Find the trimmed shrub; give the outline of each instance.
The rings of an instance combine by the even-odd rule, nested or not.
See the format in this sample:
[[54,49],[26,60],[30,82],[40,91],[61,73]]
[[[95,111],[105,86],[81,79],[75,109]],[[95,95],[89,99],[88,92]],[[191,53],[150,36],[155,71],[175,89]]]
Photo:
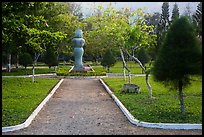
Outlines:
[[19,58],[19,64],[23,65],[25,68],[26,69],[28,65],[32,64],[33,62],[31,55],[28,53],[24,53],[20,55]]

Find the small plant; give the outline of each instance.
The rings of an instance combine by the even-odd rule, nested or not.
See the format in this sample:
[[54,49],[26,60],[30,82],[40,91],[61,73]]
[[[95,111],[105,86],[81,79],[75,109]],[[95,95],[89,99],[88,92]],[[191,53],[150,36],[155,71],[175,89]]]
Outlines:
[[52,49],[49,47],[46,52],[44,56],[45,65],[46,64],[47,64],[51,72],[51,66],[57,66],[58,64],[57,58],[53,50],[54,49]]
[[58,69],[57,68],[56,75],[59,76],[105,76],[106,74],[106,72],[97,72],[89,71],[85,73],[75,72],[70,73],[67,68],[63,67]]
[[109,49],[107,49],[105,54],[104,54],[103,58],[101,62],[101,65],[107,68],[107,72],[109,72],[110,67],[111,67],[112,65],[113,67],[116,62],[116,60],[111,50]]
[[19,64],[23,65],[25,67],[26,75],[27,73],[27,67],[30,63],[31,65],[33,61],[32,62],[32,58],[30,54],[28,53],[24,53],[20,55],[19,58]]

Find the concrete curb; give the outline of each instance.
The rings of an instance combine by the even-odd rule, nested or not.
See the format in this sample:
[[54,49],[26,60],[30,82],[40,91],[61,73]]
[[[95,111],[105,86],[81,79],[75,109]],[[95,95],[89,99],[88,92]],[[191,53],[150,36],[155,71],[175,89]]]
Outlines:
[[32,113],[24,123],[18,125],[5,127],[2,127],[2,132],[6,132],[18,130],[28,127],[31,123],[32,121],[39,112],[48,101],[52,96],[63,81],[65,79],[61,79],[58,83],[47,96],[40,104]]
[[[124,76],[123,73],[108,73],[106,74],[110,77],[123,77]],[[131,74],[131,76],[147,76],[144,74]],[[128,76],[128,74],[125,75]],[[148,75],[151,76],[151,74]]]
[[76,79],[99,79],[104,78],[109,76],[57,76],[57,78],[63,78]]
[[122,111],[129,121],[133,124],[139,126],[151,128],[169,129],[183,130],[181,129],[188,130],[198,129],[202,130],[202,124],[192,124],[184,123],[186,124],[172,123],[152,123],[140,121],[134,118],[131,114],[124,106],[119,100],[113,93],[109,88],[104,82],[102,79],[99,79],[102,84],[106,90],[113,99],[118,106]]

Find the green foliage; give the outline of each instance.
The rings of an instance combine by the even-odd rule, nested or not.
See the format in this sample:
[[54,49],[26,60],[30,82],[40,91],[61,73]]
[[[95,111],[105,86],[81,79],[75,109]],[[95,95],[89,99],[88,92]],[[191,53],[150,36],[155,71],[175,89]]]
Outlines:
[[66,34],[51,30],[52,26],[46,25],[47,23],[47,19],[43,16],[46,10],[46,6],[51,4],[44,2],[3,2],[2,5],[2,20],[3,18],[2,27],[2,39],[3,37],[2,42],[4,51],[8,54],[14,54],[24,52],[28,52],[31,54],[37,53],[35,52],[41,53],[45,51],[45,49],[44,45],[48,45],[55,47],[66,37]]
[[58,79],[54,79],[36,78],[35,84],[34,82],[33,84],[31,78],[2,78],[2,127],[8,126],[12,126],[23,123],[32,113],[43,100],[49,93],[53,86],[57,83]]
[[147,63],[149,62],[150,58],[146,51],[144,47],[143,47],[138,51],[137,55],[138,59],[139,59],[143,66]]
[[33,28],[27,28],[25,25],[24,28],[27,32],[29,34],[28,39],[26,43],[27,44],[30,46],[31,46],[32,50],[36,52],[40,52],[41,53],[45,51],[45,47],[44,44],[47,45],[48,45],[52,46],[56,48],[58,43],[63,40],[66,36],[66,34],[61,33],[63,32],[58,32],[50,33],[52,32],[45,30],[41,30],[43,31]]
[[26,69],[28,65],[32,64],[33,62],[33,60],[30,54],[28,53],[22,53],[19,57],[19,64],[23,65],[25,68]]
[[48,21],[49,25],[49,28],[48,29],[52,32],[61,32],[64,34],[66,34],[66,39],[64,39],[60,42],[58,43],[56,51],[57,51],[59,55],[64,55],[73,56],[72,41],[74,34],[75,31],[79,26],[82,30],[84,27],[84,23],[83,23],[77,19],[81,18],[83,17],[79,14],[81,13],[80,6],[81,5],[69,2],[49,2],[49,4],[47,4],[47,8],[45,12],[45,17]]
[[143,47],[147,49],[148,50],[154,50],[156,42],[157,35],[155,34],[154,33],[154,28],[153,24],[150,23],[152,22],[148,22],[148,18],[150,18],[154,15],[147,14],[143,14],[145,13],[140,9],[138,9],[136,13],[136,17],[139,19],[135,19],[135,20],[131,26],[130,26],[128,31],[126,35],[127,35],[127,37],[124,45],[123,48],[128,49],[130,53],[135,47],[139,48],[139,49]]
[[174,82],[175,87],[178,87],[178,81],[181,80],[183,81],[184,85],[188,85],[188,80],[189,74],[195,74],[200,72],[201,71],[202,53],[201,47],[199,46],[197,37],[196,36],[192,26],[191,25],[186,17],[181,17],[173,23],[169,30],[167,34],[167,36],[163,45],[154,64],[153,70],[153,74],[155,78],[161,81],[166,81],[167,83],[171,81],[175,81]]
[[151,75],[149,80],[151,84],[155,98],[150,98],[146,96],[148,93],[148,89],[144,81],[146,77],[132,77],[132,82],[139,86],[141,88],[139,94],[126,94],[122,93],[123,85],[128,83],[128,81],[124,82],[123,78],[103,78],[104,81],[109,87],[117,97],[134,117],[139,120],[142,121],[156,123],[160,123],[158,122],[165,123],[202,123],[202,76],[191,76],[192,84],[184,90],[184,96],[186,107],[186,114],[181,114],[179,110],[179,103],[178,98],[177,91],[173,90],[170,90],[165,86],[162,83],[155,81]]
[[[85,50],[87,54],[92,55],[93,60],[94,59],[100,59],[104,55],[105,51],[109,48],[113,49],[116,54],[116,56],[120,56],[119,47],[130,47],[130,48],[135,45],[139,38],[141,34],[142,35],[140,43],[142,43],[139,45],[145,45],[147,46],[150,40],[151,41],[152,40],[149,34],[152,30],[152,26],[148,26],[144,23],[141,22],[144,18],[144,12],[140,9],[133,11],[127,8],[125,8],[121,10],[117,10],[113,7],[110,5],[105,9],[104,10],[102,6],[100,6],[95,10],[94,15],[86,19],[88,32],[85,32],[85,39],[86,43]],[[133,18],[135,22],[131,22],[130,18]]]
[[112,65],[113,67],[116,62],[116,60],[111,50],[109,49],[107,49],[105,53],[101,62],[101,65],[108,68],[108,72],[109,72],[109,68],[110,68]]
[[4,52],[5,52],[9,54],[17,52],[20,52],[17,50],[21,49],[25,42],[26,37],[25,36],[22,30],[22,24],[26,21],[25,18],[25,13],[31,13],[29,12],[32,8],[34,3],[30,2],[2,2],[2,45]]

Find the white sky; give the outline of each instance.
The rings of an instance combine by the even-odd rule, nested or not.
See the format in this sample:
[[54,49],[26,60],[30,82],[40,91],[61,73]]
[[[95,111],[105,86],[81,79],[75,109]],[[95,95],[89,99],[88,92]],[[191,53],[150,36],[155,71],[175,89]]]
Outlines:
[[[146,10],[143,10],[147,13],[160,12],[161,14],[162,6],[163,2],[111,2],[112,4],[112,6],[116,7],[117,9],[126,8],[124,7],[130,8],[134,10],[138,8],[142,8],[142,9],[146,8]],[[179,8],[179,12],[181,16],[182,15],[186,9],[186,6],[189,4],[191,8],[191,12],[194,13],[196,10],[197,6],[199,2],[176,2]],[[94,3],[96,4],[94,5],[98,5],[102,3],[103,6],[104,4],[104,7],[110,3],[110,2],[80,2],[82,7],[82,10],[85,16],[91,12],[90,8],[92,8]],[[169,2],[169,6],[170,17],[172,12],[173,6],[175,2]]]

